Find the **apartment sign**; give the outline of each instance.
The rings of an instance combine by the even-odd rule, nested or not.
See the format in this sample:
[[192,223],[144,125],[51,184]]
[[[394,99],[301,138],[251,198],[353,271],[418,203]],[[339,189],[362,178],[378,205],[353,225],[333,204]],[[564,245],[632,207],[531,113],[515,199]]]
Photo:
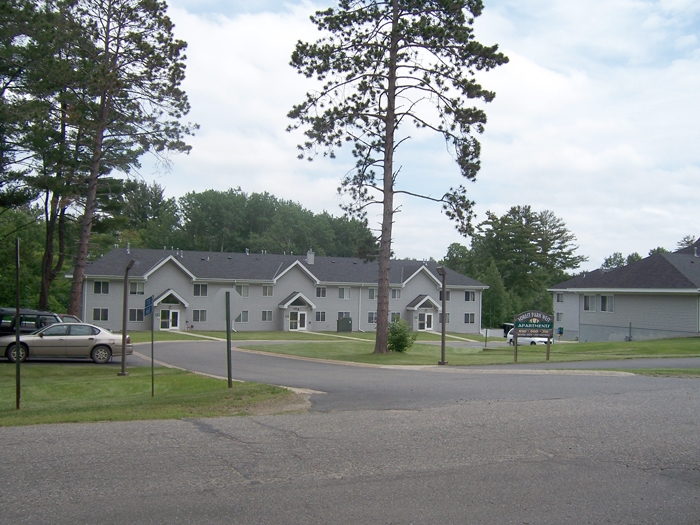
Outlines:
[[553,317],[545,312],[535,310],[531,310],[518,314],[514,317],[514,334],[520,337],[547,337],[551,339],[553,336]]

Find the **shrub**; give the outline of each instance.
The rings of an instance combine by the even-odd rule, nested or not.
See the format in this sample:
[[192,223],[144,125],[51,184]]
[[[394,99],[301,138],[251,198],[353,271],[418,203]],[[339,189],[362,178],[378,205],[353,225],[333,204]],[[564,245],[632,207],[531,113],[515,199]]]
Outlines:
[[406,352],[413,344],[417,338],[417,334],[411,332],[408,324],[404,319],[400,319],[397,321],[391,322],[388,329],[388,347],[390,351],[401,352]]

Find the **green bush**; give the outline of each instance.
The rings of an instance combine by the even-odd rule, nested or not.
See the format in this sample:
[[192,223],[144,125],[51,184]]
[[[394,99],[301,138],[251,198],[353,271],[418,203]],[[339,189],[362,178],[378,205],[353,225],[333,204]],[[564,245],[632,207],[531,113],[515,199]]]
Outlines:
[[417,334],[411,332],[408,323],[402,319],[397,320],[399,321],[391,322],[388,329],[388,347],[390,351],[400,352],[402,353],[407,351],[407,349],[411,347],[417,338]]

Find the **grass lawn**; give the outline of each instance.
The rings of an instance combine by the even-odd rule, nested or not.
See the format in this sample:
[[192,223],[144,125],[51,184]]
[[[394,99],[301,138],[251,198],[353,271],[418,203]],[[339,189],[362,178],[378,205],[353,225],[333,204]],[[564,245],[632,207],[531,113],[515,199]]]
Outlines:
[[[387,365],[419,365],[436,364],[440,357],[440,345],[429,345],[418,342],[404,354],[394,353],[383,355],[373,355],[373,341],[348,341],[336,339],[318,342],[242,345],[237,345],[244,348],[317,358]],[[555,344],[550,347],[550,362],[560,362],[626,359],[650,357],[700,357],[700,338],[680,338],[676,339],[634,342]],[[486,350],[481,347],[462,348],[451,346],[449,340],[446,347],[446,359],[450,365],[484,365],[513,363],[513,347],[507,346],[490,347]],[[546,346],[528,346],[518,347],[518,363],[545,362]]]
[[54,423],[192,418],[243,415],[253,413],[262,406],[271,407],[273,412],[275,404],[291,401],[296,394],[278,387],[254,383],[234,383],[230,390],[226,381],[166,368],[158,368],[155,372],[155,397],[151,397],[151,367],[131,367],[127,377],[117,377],[118,367],[75,364],[56,365],[30,364],[23,365],[21,371],[21,410],[16,410],[15,366],[0,363],[0,426],[13,426]]

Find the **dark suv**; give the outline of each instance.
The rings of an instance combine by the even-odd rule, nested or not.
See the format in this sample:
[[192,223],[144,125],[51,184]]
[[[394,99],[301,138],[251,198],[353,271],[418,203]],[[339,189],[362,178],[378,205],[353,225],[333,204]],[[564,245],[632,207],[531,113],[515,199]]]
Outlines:
[[[21,308],[20,311],[20,333],[30,333],[51,324],[61,322],[60,318],[57,314],[47,311],[28,309]],[[16,309],[12,308],[0,308],[0,335],[14,334],[16,329],[15,321]]]

